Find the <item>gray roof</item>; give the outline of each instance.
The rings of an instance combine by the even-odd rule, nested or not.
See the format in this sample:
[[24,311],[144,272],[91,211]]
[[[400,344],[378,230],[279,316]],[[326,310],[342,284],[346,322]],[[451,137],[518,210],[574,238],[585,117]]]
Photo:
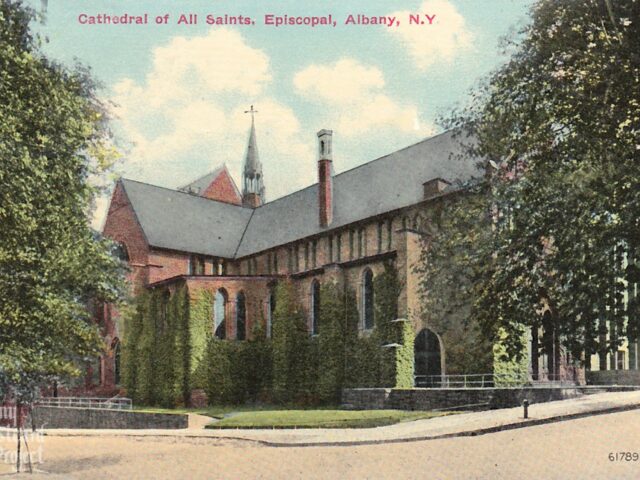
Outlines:
[[157,247],[228,258],[233,258],[252,213],[252,210],[190,194],[146,184],[122,178],[121,183],[150,245]]
[[462,152],[460,142],[452,132],[446,132],[335,176],[333,180],[334,202],[333,223],[327,228],[320,227],[318,213],[318,188],[317,184],[265,204],[253,210],[175,191],[123,179],[123,185],[151,245],[165,248],[228,258],[246,256],[371,217],[419,203],[424,199],[423,183],[435,178],[441,178],[452,183],[468,180],[476,174],[475,159],[457,155]]
[[460,140],[454,137],[454,132],[448,131],[337,175],[333,177],[334,209],[333,221],[329,228],[320,228],[318,212],[318,183],[309,187],[268,203],[256,209],[237,253],[238,257],[245,256],[368,218],[415,204],[424,199],[423,182],[439,177],[452,183],[467,180],[476,174],[475,160],[457,158],[462,151]]

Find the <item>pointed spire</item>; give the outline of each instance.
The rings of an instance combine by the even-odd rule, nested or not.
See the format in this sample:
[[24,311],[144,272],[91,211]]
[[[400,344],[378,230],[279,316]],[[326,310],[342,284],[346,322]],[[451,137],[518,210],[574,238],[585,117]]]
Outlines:
[[244,167],[245,174],[251,174],[257,172],[261,172],[261,167],[257,145],[255,129],[255,124],[253,116],[252,118],[251,127],[249,137]]
[[263,204],[264,200],[265,191],[263,182],[262,167],[259,157],[256,138],[255,127],[255,115],[257,112],[252,105],[250,109],[244,113],[250,113],[252,117],[248,143],[243,170],[243,205],[254,208]]

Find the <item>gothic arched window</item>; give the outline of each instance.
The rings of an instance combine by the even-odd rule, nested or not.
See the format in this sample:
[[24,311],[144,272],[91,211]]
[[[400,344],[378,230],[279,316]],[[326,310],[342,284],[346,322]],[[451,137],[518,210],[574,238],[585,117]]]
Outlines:
[[246,300],[245,295],[242,291],[238,293],[236,301],[236,340],[246,340]]
[[320,305],[320,283],[316,280],[314,280],[311,285],[311,303],[310,307],[311,315],[311,332],[313,336],[319,334],[319,327]]
[[127,264],[130,260],[130,258],[127,246],[123,243],[117,243],[114,249],[114,255],[123,262]]
[[268,339],[272,337],[274,312],[276,308],[276,301],[275,292],[271,292],[268,299],[267,308],[267,316],[266,335]]
[[363,274],[362,281],[362,316],[364,329],[368,330],[374,328],[374,295],[373,274],[370,269],[366,269]]
[[220,288],[216,293],[214,300],[214,327],[213,331],[216,338],[222,339],[226,339],[226,317],[228,297],[226,290]]
[[114,363],[114,385],[120,385],[121,369],[121,350],[120,341],[116,338],[113,343]]

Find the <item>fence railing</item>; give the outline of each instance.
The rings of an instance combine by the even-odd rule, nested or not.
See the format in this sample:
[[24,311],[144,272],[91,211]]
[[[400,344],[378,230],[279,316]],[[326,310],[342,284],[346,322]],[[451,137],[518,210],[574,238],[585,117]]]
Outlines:
[[547,374],[539,379],[533,379],[528,375],[504,374],[461,374],[457,375],[415,375],[415,386],[426,388],[481,388],[504,387],[515,387],[529,385],[534,386],[563,385],[575,385],[575,381],[559,375]]
[[131,399],[124,397],[101,398],[99,397],[45,397],[37,400],[36,405],[56,407],[69,407],[82,408],[105,409],[130,410],[133,408]]

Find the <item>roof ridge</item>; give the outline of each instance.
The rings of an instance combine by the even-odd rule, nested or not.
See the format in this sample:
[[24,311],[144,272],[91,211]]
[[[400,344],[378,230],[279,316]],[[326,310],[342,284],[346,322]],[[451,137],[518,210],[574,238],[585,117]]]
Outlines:
[[245,210],[253,210],[241,205],[237,205],[197,195],[182,191],[148,183],[123,177],[120,177],[119,181],[124,181],[136,183],[159,189],[171,191],[171,192],[188,196],[195,199],[200,199],[205,201],[219,203],[217,204],[227,205]]
[[[333,180],[345,174],[387,158],[393,155],[416,146],[417,145],[432,140],[445,134],[453,131],[456,129],[448,129],[438,134],[425,138],[407,146],[371,160],[348,169],[333,176]],[[294,191],[258,206],[256,210],[264,207],[301,192],[316,186],[318,183],[317,181],[309,185]]]

